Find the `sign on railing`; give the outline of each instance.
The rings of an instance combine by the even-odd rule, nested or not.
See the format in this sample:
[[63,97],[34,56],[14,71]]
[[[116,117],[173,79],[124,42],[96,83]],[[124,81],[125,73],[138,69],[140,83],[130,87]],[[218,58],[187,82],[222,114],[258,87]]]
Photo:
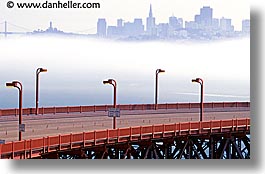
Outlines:
[[120,117],[120,109],[118,108],[109,108],[108,111],[108,117]]
[[25,124],[19,124],[19,132],[25,132]]

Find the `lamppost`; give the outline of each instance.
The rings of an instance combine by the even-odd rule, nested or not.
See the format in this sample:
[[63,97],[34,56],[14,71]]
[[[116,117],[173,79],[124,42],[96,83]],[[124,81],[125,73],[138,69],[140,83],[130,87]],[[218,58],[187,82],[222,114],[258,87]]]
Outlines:
[[192,82],[195,82],[200,84],[201,86],[201,94],[200,109],[200,121],[202,121],[203,117],[203,80],[200,78],[195,78],[197,79],[192,79]]
[[39,89],[39,74],[42,72],[47,72],[47,69],[42,68],[38,68],[36,71],[36,105],[35,114],[38,115],[38,107],[39,99],[38,101],[39,93],[38,95],[39,91],[38,93]]
[[155,87],[155,110],[157,110],[157,102],[158,98],[157,100],[158,96],[158,74],[161,73],[165,72],[165,70],[159,69],[157,69],[156,72],[155,76],[156,74]]
[[22,84],[18,81],[14,81],[10,83],[6,83],[6,87],[16,87],[19,91],[19,141],[23,140],[22,139],[22,131],[20,126],[22,126]]
[[[113,79],[109,79],[104,81],[103,80],[103,84],[110,84],[114,87],[114,91],[113,104],[113,108],[116,108],[116,92],[117,84],[115,80]],[[116,117],[114,114],[113,119],[113,129],[116,129]]]

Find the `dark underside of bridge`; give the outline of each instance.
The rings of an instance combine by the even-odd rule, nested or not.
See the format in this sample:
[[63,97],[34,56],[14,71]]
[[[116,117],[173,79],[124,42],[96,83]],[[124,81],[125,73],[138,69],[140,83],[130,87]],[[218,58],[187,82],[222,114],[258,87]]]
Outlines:
[[40,158],[49,159],[250,159],[250,131],[241,131],[243,132],[227,133],[216,133],[194,136],[189,135],[172,137],[168,138],[158,139],[143,140],[135,142],[134,141],[123,143],[107,144],[94,146],[83,148],[74,149],[62,151],[56,151],[48,153],[42,154]]

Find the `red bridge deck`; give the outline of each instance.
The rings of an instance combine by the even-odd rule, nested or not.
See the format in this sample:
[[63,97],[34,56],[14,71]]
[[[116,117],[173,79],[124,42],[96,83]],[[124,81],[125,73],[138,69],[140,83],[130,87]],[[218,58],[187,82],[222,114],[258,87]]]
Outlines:
[[[44,154],[48,154],[54,152],[78,149],[83,148],[94,147],[98,147],[98,146],[115,144],[127,142],[135,142],[145,140],[161,139],[169,137],[184,136],[200,135],[200,136],[219,133],[239,133],[237,132],[250,133],[250,118],[243,118],[245,119],[214,120],[210,121],[196,122],[183,122],[171,124],[129,127],[125,128],[101,130],[69,134],[54,136],[33,139],[21,141],[11,142],[4,144],[0,144],[0,150],[1,158],[21,159],[34,158],[40,158]],[[228,141],[224,144],[226,150]],[[221,154],[224,154],[224,149]]]

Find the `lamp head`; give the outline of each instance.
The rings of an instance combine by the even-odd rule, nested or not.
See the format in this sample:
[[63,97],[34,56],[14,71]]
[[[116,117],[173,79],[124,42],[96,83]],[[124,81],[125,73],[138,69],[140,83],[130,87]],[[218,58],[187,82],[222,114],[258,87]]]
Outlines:
[[9,88],[14,87],[15,87],[14,83],[6,83],[6,87],[11,87]]
[[103,84],[109,84],[109,81],[103,81]]
[[198,79],[192,79],[192,82],[199,82]]
[[40,67],[40,72],[47,72],[47,69],[41,68]]
[[201,84],[202,85],[203,84],[203,80],[200,78],[195,78],[197,79],[192,79],[192,82],[196,82]]
[[161,69],[160,69],[156,70],[159,72],[157,73],[164,73],[166,71]]
[[113,79],[109,79],[104,81],[103,80],[103,84],[112,84]]
[[6,83],[6,87],[18,87],[18,84],[21,84],[17,81],[14,81],[10,83]]

